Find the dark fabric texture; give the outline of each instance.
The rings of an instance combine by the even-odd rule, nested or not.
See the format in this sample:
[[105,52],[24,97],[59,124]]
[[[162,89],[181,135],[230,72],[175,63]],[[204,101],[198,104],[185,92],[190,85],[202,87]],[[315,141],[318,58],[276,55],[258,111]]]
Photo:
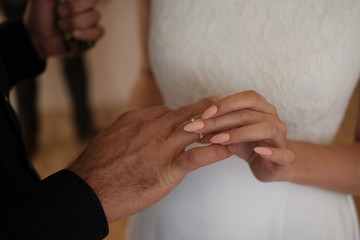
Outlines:
[[38,74],[44,70],[44,66],[45,62],[41,61],[38,56],[34,48],[23,23],[21,20],[14,20],[6,22],[0,25],[0,54],[2,58],[3,62],[3,68],[6,69],[6,77],[9,81],[8,82],[7,91],[13,86],[20,80],[30,76],[34,76]]
[[20,19],[0,25],[0,134],[0,236],[0,240],[15,239],[43,239],[96,240],[104,238],[108,232],[108,225],[100,202],[93,190],[78,176],[67,170],[60,171],[41,181],[31,166],[26,156],[17,117],[8,100],[9,89],[21,79],[35,76],[44,70],[45,62],[38,57],[34,49],[23,24]]

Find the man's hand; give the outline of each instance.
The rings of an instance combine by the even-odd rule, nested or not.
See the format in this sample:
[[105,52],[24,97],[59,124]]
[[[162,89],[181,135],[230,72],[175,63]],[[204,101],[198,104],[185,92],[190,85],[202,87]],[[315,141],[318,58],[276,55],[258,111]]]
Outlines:
[[185,151],[185,147],[199,139],[199,135],[185,132],[182,128],[190,118],[199,114],[213,103],[213,99],[205,99],[197,103],[183,107],[173,111],[163,106],[159,106],[141,110],[130,111],[121,116],[108,128],[99,133],[90,143],[70,169],[87,182],[97,194],[102,204],[109,223],[110,222],[128,217],[154,204],[165,196],[184,178],[186,174],[198,168],[218,161],[228,157],[237,152],[236,145],[223,146],[218,144],[195,148]]
[[58,0],[29,0],[24,19],[25,24],[35,47],[40,57],[44,58],[57,55],[66,55],[67,51],[64,39],[65,33],[69,33],[76,39],[86,41],[97,41],[103,34],[103,29],[98,25],[100,18],[99,12],[94,9],[99,0],[69,0],[58,6]]

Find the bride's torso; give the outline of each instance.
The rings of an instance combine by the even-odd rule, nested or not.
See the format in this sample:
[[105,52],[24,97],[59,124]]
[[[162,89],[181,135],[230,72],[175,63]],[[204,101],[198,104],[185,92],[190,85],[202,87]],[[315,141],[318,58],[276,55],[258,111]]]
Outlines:
[[190,103],[211,95],[225,96],[237,92],[249,89],[257,91],[277,107],[281,118],[287,124],[289,138],[325,143],[332,140],[338,128],[350,96],[359,77],[360,67],[360,0],[301,0],[274,0],[152,0],[151,36],[150,38],[151,62],[157,81],[169,106],[174,107]]
[[[213,95],[223,96],[249,89],[255,90],[277,107],[280,117],[287,125],[289,138],[326,144],[333,140],[360,72],[360,1],[354,0],[175,0],[152,0],[150,47],[151,65],[157,82],[163,94],[167,105],[174,107],[194,102],[202,98]],[[349,196],[289,183],[261,183],[254,178],[245,161],[233,156],[226,160],[198,170],[188,175],[182,183],[164,200],[135,217],[131,231],[134,240],[227,239],[277,239],[301,239],[316,240],[359,239],[354,206]]]

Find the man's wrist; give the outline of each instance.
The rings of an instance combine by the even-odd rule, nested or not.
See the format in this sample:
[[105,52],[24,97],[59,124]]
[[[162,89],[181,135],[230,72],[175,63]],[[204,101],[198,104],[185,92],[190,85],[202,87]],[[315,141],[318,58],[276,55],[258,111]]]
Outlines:
[[29,204],[39,213],[38,215],[42,224],[50,236],[62,234],[67,239],[100,239],[105,237],[108,233],[108,226],[102,206],[97,196],[91,188],[78,176],[72,172],[67,170],[62,170],[41,181],[31,193],[33,199]]
[[94,193],[97,197],[101,205],[105,215],[108,222],[111,222],[115,220],[108,215],[111,215],[111,211],[109,211],[109,208],[107,202],[108,202],[105,198],[106,193],[104,195],[101,191],[104,187],[105,186],[101,186],[101,179],[97,178],[96,177],[97,181],[92,181],[92,177],[91,176],[93,175],[92,171],[86,171],[83,167],[79,166],[78,161],[79,163],[79,159],[75,159],[68,167],[67,170],[75,175],[80,178],[87,184],[89,188],[91,188]]

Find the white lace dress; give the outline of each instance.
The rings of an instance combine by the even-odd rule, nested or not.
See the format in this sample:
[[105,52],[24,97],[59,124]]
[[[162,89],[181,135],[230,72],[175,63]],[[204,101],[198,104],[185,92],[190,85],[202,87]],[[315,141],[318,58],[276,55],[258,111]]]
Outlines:
[[[215,95],[225,96],[236,92],[252,89],[258,92],[278,108],[280,117],[288,126],[288,138],[323,144],[331,143],[338,129],[350,97],[359,77],[360,69],[360,0],[152,0],[152,16],[150,41],[151,63],[158,84],[163,93],[167,105],[173,108],[194,102],[206,96]],[[156,205],[134,217],[129,230],[132,240],[322,240],[359,240],[359,231],[355,208],[351,196],[287,182],[261,183],[253,176],[246,162],[238,157],[232,157],[224,161],[198,170],[188,175],[182,183],[167,197]]]

